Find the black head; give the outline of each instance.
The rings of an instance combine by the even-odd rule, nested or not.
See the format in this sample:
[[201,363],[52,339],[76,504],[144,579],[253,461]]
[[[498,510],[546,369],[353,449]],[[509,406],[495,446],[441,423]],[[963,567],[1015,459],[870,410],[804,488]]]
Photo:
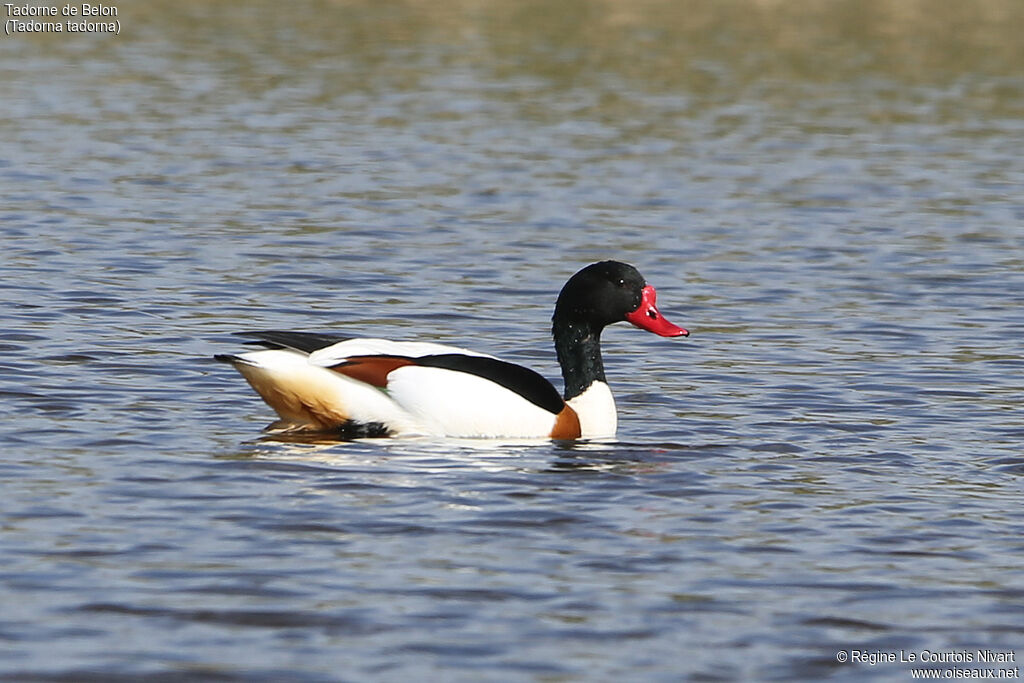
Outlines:
[[586,328],[598,333],[607,325],[622,321],[628,321],[637,326],[662,336],[685,336],[689,332],[672,324],[659,313],[655,306],[656,293],[653,287],[649,286],[636,268],[628,264],[614,261],[604,261],[589,265],[572,276],[562,289],[556,303],[554,318],[556,327],[560,322]]
[[640,306],[645,279],[633,266],[615,261],[604,261],[587,266],[571,277],[562,289],[556,302],[555,317],[562,317],[568,321],[587,324],[598,331],[605,326],[625,319],[625,315]]

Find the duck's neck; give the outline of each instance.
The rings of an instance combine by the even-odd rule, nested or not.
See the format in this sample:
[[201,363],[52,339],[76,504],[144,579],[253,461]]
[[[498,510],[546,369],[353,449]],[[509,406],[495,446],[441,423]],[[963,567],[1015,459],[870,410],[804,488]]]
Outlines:
[[592,324],[563,319],[556,316],[553,325],[553,333],[556,352],[564,380],[564,399],[569,401],[579,396],[591,386],[595,381],[606,382],[600,346],[601,329],[594,329]]
[[614,399],[606,382],[600,347],[600,329],[594,329],[592,325],[575,323],[562,320],[556,317],[553,329],[556,351],[563,375],[565,387],[564,396],[566,403],[576,412],[581,428],[581,436],[591,438],[615,436],[617,424],[617,417]]

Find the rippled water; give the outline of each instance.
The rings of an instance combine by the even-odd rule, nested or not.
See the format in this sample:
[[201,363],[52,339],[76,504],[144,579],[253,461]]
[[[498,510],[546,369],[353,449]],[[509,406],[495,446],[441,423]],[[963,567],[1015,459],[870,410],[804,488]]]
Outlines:
[[[385,3],[156,2],[120,8],[121,36],[20,36],[0,38],[0,317],[0,513],[0,678],[15,680],[617,680],[910,680],[910,663],[838,662],[851,652],[1021,650],[1024,621],[1022,342],[1024,334],[1024,85],[1019,3],[830,3],[827,10],[750,1],[723,3]],[[557,288],[581,265],[608,256],[635,263],[659,291],[659,307],[693,336],[667,341],[619,325],[605,333],[605,358],[621,416],[616,442],[567,444],[416,440],[349,443],[268,441],[259,431],[273,416],[233,371],[209,358],[235,349],[234,329],[289,328],[450,342],[497,354],[558,378],[547,330]]]

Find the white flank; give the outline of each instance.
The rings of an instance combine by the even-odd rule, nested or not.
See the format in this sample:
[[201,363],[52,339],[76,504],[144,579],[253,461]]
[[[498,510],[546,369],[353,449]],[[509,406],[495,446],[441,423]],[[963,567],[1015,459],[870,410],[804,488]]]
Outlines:
[[582,437],[589,438],[608,437],[615,435],[617,427],[617,412],[613,396],[609,387],[605,382],[595,381],[580,394],[566,402],[576,411],[580,424]]
[[387,389],[389,396],[417,421],[423,423],[434,432],[453,437],[549,437],[555,424],[556,415],[530,402],[518,394],[482,377],[462,372],[438,368],[415,366],[405,366],[390,372]]

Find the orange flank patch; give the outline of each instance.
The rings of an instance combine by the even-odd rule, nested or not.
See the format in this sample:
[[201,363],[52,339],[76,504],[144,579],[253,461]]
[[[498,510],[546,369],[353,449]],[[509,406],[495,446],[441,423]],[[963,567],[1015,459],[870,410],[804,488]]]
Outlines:
[[550,435],[551,439],[575,439],[581,437],[581,428],[578,416],[573,408],[566,404],[556,417],[556,421]]
[[416,364],[413,359],[397,356],[373,355],[375,356],[352,356],[339,365],[333,366],[330,369],[351,378],[379,388],[387,386],[387,377],[389,373],[400,367]]

